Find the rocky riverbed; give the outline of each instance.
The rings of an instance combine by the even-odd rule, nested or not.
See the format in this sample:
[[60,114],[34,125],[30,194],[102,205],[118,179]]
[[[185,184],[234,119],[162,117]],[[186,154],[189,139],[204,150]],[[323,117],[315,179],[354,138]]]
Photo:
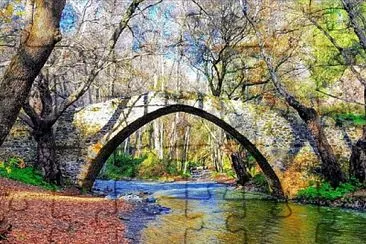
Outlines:
[[124,200],[133,205],[133,209],[131,212],[125,213],[120,214],[119,217],[124,223],[126,227],[125,237],[131,240],[132,243],[138,243],[141,238],[141,230],[146,227],[149,221],[155,220],[157,215],[166,214],[170,212],[170,208],[165,207],[158,204],[156,199],[147,192],[141,192],[137,194],[131,193],[120,196],[119,198]]
[[125,238],[129,239],[131,243],[140,243],[141,237],[141,230],[147,227],[148,223],[155,220],[157,216],[170,213],[171,209],[158,204],[158,200],[154,197],[152,191],[146,191],[147,188],[154,191],[158,189],[150,186],[144,186],[124,184],[124,188],[118,187],[115,181],[111,186],[110,181],[100,182],[94,188],[94,194],[98,196],[103,196],[107,199],[112,200],[117,200],[115,199],[123,200],[132,205],[132,211],[120,213],[118,218],[123,221],[126,227]]

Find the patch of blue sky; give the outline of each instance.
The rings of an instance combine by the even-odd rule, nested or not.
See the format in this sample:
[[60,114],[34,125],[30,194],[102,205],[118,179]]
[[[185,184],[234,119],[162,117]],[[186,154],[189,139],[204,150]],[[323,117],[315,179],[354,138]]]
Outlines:
[[[175,35],[179,31],[179,27],[174,21],[175,16],[174,15],[174,11],[176,8],[175,3],[173,2],[164,7],[165,6],[157,5],[152,7],[148,9],[147,18],[153,23],[150,27],[150,31],[146,32],[142,31],[139,26],[134,26],[132,27],[134,35],[132,46],[132,50],[136,52],[140,51],[140,48],[143,43],[147,41],[145,34],[153,32],[154,33],[160,33],[160,42],[164,42],[164,40],[169,38]],[[176,47],[172,46],[164,47],[163,54],[164,58],[173,60],[174,59],[179,58],[177,52]]]
[[221,42],[222,41],[222,37],[221,32],[217,29],[213,29],[210,34],[210,37],[214,44],[217,44]]
[[149,19],[153,19],[153,20],[158,18],[159,13],[161,10],[159,6],[156,5],[151,7],[148,10],[148,15]]
[[14,6],[14,10],[16,14],[17,15],[21,15],[23,14],[25,10],[25,6],[22,4],[18,4]]
[[162,34],[164,38],[167,38],[171,36],[172,34],[172,30],[169,28],[163,28]]
[[11,19],[12,19],[13,22],[21,22],[23,21],[24,11],[24,6],[16,5],[14,9],[14,11]]
[[173,13],[176,7],[174,4],[169,4],[165,10],[164,9],[163,15],[166,20],[172,20],[174,18]]
[[203,36],[202,36],[197,39],[193,38],[189,32],[185,32],[184,34],[183,32],[183,39],[186,44],[185,47],[184,51],[190,58],[192,63],[197,66],[198,65],[202,64],[204,60],[203,59],[204,54],[206,51],[205,40]]
[[139,52],[141,48],[142,43],[145,42],[145,37],[142,31],[140,26],[138,24],[134,24],[136,25],[131,26],[131,31],[132,29],[133,35],[132,50],[135,52]]
[[134,39],[132,43],[132,50],[135,52],[139,52],[141,48],[140,42],[136,39]]
[[76,11],[70,3],[67,3],[62,13],[60,24],[61,31],[66,34],[69,33],[73,32],[76,28],[79,16],[78,18],[78,16]]
[[178,56],[176,47],[172,46],[168,47],[167,47],[164,52],[163,57],[164,55],[164,58],[171,60],[177,59],[180,56]]

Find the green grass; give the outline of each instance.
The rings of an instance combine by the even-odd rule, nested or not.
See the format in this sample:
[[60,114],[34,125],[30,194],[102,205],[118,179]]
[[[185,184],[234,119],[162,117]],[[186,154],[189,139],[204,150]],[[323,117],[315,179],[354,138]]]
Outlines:
[[348,114],[335,114],[334,117],[338,124],[341,124],[346,123],[358,126],[361,126],[366,125],[366,119],[364,115],[358,114],[346,113]]
[[310,186],[306,188],[299,191],[297,195],[298,200],[299,199],[308,200],[335,200],[341,198],[345,195],[349,193],[351,193],[357,190],[361,187],[361,184],[354,180],[345,183],[343,183],[336,188],[333,188],[328,182],[324,182],[317,186]]
[[41,187],[45,189],[51,190],[55,190],[59,188],[58,187],[43,180],[43,178],[40,172],[36,170],[32,167],[25,167],[25,166],[22,160],[17,158],[9,158],[8,160],[4,162],[0,162],[0,176],[27,184]]

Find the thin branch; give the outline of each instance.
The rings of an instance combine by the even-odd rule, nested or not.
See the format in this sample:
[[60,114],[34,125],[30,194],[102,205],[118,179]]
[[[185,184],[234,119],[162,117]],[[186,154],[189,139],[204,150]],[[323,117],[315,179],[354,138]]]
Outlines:
[[118,25],[109,39],[106,50],[103,56],[90,72],[90,74],[83,86],[81,87],[62,102],[59,108],[54,108],[50,119],[55,122],[61,115],[64,111],[81,97],[88,90],[90,86],[98,75],[104,68],[110,64],[107,61],[112,54],[116,44],[120,36],[125,29],[128,28],[128,24],[140,4],[146,0],[133,0],[126,11]]
[[27,125],[33,129],[35,129],[35,126],[30,117],[22,111],[21,110],[18,116],[19,118],[20,119],[27,124]]
[[349,103],[351,103],[359,105],[365,106],[366,104],[359,102],[351,100],[344,98],[339,97],[323,91],[318,88],[317,87],[316,91],[322,94],[336,99],[339,100]]

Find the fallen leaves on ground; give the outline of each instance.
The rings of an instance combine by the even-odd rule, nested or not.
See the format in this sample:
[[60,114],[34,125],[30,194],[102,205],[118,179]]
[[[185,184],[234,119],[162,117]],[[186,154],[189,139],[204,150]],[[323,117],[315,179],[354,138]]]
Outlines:
[[36,187],[27,185],[6,179],[0,177],[0,220],[4,225],[11,224],[12,227],[10,232],[6,234],[7,239],[0,242],[1,243],[35,243],[39,244],[46,243],[109,243],[129,243],[128,239],[124,238],[125,227],[122,221],[118,219],[118,215],[123,212],[127,212],[132,209],[131,205],[121,200],[112,200],[84,195],[77,195],[73,192],[68,191],[62,192],[55,192],[43,190]]

